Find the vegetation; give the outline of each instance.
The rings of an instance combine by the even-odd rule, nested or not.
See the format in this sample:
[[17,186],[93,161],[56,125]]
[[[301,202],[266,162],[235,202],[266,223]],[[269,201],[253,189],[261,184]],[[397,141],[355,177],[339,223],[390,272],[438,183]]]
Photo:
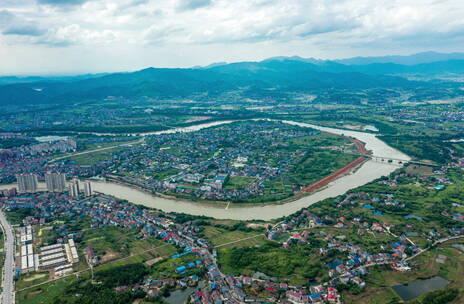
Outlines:
[[65,288],[64,293],[57,296],[53,299],[53,304],[91,304],[95,303],[110,304],[124,304],[131,303],[136,299],[144,298],[146,294],[143,290],[137,290],[133,291],[129,289],[118,292],[113,289],[108,288],[103,285],[94,284],[86,281],[79,281]]
[[22,209],[16,209],[12,211],[8,211],[6,214],[6,216],[8,220],[11,224],[17,225],[22,223],[23,219],[34,214],[35,210],[33,209],[26,208]]
[[455,288],[452,288],[448,289],[438,290],[430,293],[425,296],[420,303],[425,304],[444,304],[452,302],[455,299],[459,296],[459,290]]
[[290,250],[282,248],[280,244],[269,242],[260,247],[232,248],[219,249],[219,262],[221,267],[226,273],[252,275],[256,272],[260,272],[272,277],[276,277],[282,280],[287,280],[292,283],[299,284],[324,276],[324,266],[313,255],[314,249],[303,246],[299,246]]
[[398,136],[381,136],[380,138],[392,146],[420,160],[429,160],[439,164],[443,164],[449,161],[449,148],[451,148],[451,144],[443,143],[447,138],[427,136],[408,136],[403,134]]
[[190,254],[189,255],[185,255],[178,258],[170,258],[163,261],[157,263],[152,266],[151,272],[151,276],[156,279],[173,278],[182,278],[188,276],[196,275],[201,276],[204,272],[204,267],[196,267],[187,269],[185,273],[180,273],[176,272],[177,267],[186,266],[190,263],[194,262],[199,259],[196,255]]
[[121,266],[117,266],[109,269],[97,271],[95,274],[95,279],[100,282],[104,287],[109,288],[120,286],[130,285],[138,283],[149,273],[147,268],[142,263],[137,263],[135,264],[129,264]]
[[37,141],[29,139],[17,138],[3,138],[5,139],[0,139],[0,149],[8,149],[25,145],[30,145],[28,144],[36,143]]

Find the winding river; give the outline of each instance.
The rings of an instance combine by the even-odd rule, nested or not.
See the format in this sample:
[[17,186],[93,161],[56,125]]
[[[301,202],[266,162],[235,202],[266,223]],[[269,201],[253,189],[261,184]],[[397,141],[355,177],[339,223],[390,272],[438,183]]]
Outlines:
[[[138,204],[168,212],[176,212],[194,215],[202,215],[220,219],[249,220],[269,220],[289,215],[297,211],[327,198],[338,196],[352,189],[366,184],[380,177],[385,176],[397,169],[399,165],[370,160],[363,163],[354,173],[340,177],[321,190],[309,195],[284,204],[273,204],[250,206],[233,205],[226,207],[222,204],[215,206],[211,204],[197,203],[188,201],[155,196],[147,192],[126,185],[105,181],[92,181],[94,190],[106,194]],[[282,121],[282,122],[303,127],[308,127],[329,133],[353,137],[365,143],[366,149],[371,151],[373,156],[384,157],[409,161],[411,157],[389,146],[384,142],[377,138],[374,134],[356,131],[344,130],[291,121]],[[164,131],[145,133],[140,135],[155,135],[178,132],[192,132],[205,128],[233,122],[232,120],[200,124],[184,128],[178,128]],[[4,185],[0,188],[10,187],[13,185]]]

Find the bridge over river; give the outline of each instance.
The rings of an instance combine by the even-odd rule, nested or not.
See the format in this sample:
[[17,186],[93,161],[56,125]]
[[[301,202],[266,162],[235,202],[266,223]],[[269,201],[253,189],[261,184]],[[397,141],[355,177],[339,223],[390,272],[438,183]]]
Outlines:
[[433,163],[425,162],[411,160],[405,161],[407,160],[402,159],[387,157],[380,157],[365,155],[374,161],[384,163],[388,163],[400,165],[404,165],[408,163],[410,164],[414,164],[418,165],[436,167],[441,166]]

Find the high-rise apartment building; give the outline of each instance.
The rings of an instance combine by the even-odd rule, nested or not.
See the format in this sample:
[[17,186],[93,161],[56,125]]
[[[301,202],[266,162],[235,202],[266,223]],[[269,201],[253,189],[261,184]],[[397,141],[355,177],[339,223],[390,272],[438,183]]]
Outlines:
[[85,181],[87,182],[84,182],[84,195],[87,196],[91,196],[93,193],[92,186],[90,182],[89,181]]
[[18,188],[19,192],[36,192],[38,187],[38,182],[37,175],[33,174],[17,174],[16,177],[18,185]]
[[69,188],[70,196],[76,197],[79,196],[80,191],[79,187],[79,183],[78,179],[74,178],[70,184],[69,183]]
[[46,172],[45,177],[46,184],[48,191],[54,192],[54,191],[58,192],[62,192],[66,190],[66,179],[65,174],[57,173],[47,173]]

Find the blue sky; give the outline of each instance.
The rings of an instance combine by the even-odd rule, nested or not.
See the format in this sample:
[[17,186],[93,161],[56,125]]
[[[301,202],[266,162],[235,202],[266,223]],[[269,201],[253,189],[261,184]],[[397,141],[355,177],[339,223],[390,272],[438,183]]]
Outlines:
[[257,60],[280,55],[325,58],[324,59],[393,54],[407,54],[431,50],[445,52],[464,51],[464,6],[461,0],[286,0],[279,1],[262,0],[0,0],[0,55],[2,59],[0,74],[48,74],[135,70],[150,66],[161,67],[183,67],[207,64],[211,62]]

